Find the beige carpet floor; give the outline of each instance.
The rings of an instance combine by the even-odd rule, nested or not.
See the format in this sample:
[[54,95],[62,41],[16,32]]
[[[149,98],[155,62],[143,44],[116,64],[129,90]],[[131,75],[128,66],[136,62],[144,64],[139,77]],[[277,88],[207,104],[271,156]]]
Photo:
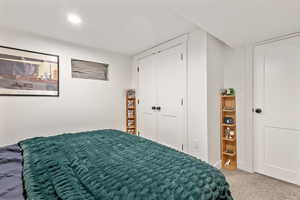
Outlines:
[[226,178],[230,185],[230,187],[234,200],[300,200],[300,186],[298,186],[278,180],[263,175],[257,174],[253,174],[238,170],[234,171],[228,171],[222,170]]

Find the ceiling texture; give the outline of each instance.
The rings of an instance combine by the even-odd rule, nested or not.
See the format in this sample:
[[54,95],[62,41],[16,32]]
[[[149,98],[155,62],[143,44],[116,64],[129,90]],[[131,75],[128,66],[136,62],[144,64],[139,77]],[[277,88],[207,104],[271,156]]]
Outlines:
[[[0,29],[9,29],[21,31],[86,46],[108,50],[128,55],[133,55],[169,39],[198,28],[202,28],[230,46],[235,47],[246,44],[260,41],[281,35],[300,31],[300,0],[192,0],[88,0],[28,0],[24,1],[16,0],[0,0]],[[78,26],[70,24],[66,19],[67,13],[75,13],[82,17],[82,24]]]

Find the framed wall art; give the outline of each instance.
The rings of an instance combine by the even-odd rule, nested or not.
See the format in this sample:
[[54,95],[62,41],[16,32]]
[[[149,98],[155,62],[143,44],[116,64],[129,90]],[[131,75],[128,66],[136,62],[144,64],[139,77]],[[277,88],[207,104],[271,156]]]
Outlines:
[[50,96],[59,97],[59,56],[45,53],[36,52],[13,48],[8,47],[0,46],[0,96]]

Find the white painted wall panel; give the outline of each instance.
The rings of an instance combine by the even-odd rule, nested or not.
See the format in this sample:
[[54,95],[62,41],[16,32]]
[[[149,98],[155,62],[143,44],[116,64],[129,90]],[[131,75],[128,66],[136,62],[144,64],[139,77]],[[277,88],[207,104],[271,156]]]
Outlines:
[[251,119],[252,113],[252,93],[252,76],[251,78],[252,70],[252,46],[243,46],[243,47],[232,49],[228,51],[226,57],[226,61],[224,71],[224,88],[235,88],[236,92],[236,96],[237,116],[237,148],[238,168],[248,171],[252,172],[253,168],[253,163],[252,159],[253,155],[252,149],[253,142],[252,123]]
[[220,89],[224,87],[224,73],[225,59],[226,53],[230,48],[222,42],[210,35],[208,35],[207,44],[207,105],[208,110],[207,115],[208,131],[207,129],[208,139],[208,157],[209,163],[217,166],[220,162],[220,117]]
[[[1,30],[0,35],[0,43],[1,45],[60,55],[60,97],[0,97],[0,146],[15,143],[26,138],[38,136],[47,136],[67,132],[74,132],[91,130],[96,129],[111,128],[124,130],[125,122],[125,90],[131,86],[131,61],[129,57],[101,50],[91,49],[77,46],[27,34],[23,34]],[[109,81],[105,81],[74,79],[71,78],[71,58],[98,62],[109,63]]]
[[188,50],[188,86],[187,90],[188,98],[188,121],[189,153],[203,160],[208,161],[208,150],[207,127],[207,33],[201,30],[197,30],[189,33]]

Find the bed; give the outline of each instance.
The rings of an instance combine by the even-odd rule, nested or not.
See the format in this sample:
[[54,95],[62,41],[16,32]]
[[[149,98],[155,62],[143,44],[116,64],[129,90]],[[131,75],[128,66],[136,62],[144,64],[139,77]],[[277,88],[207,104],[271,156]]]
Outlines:
[[219,170],[200,160],[175,150],[143,138],[115,130],[98,130],[100,131],[85,132],[74,134],[65,134],[49,137],[38,137],[22,141],[17,145],[8,146],[0,149],[0,199],[16,200],[20,199],[39,200],[94,200],[98,199],[109,200],[149,200],[233,200],[228,185],[224,176]]

